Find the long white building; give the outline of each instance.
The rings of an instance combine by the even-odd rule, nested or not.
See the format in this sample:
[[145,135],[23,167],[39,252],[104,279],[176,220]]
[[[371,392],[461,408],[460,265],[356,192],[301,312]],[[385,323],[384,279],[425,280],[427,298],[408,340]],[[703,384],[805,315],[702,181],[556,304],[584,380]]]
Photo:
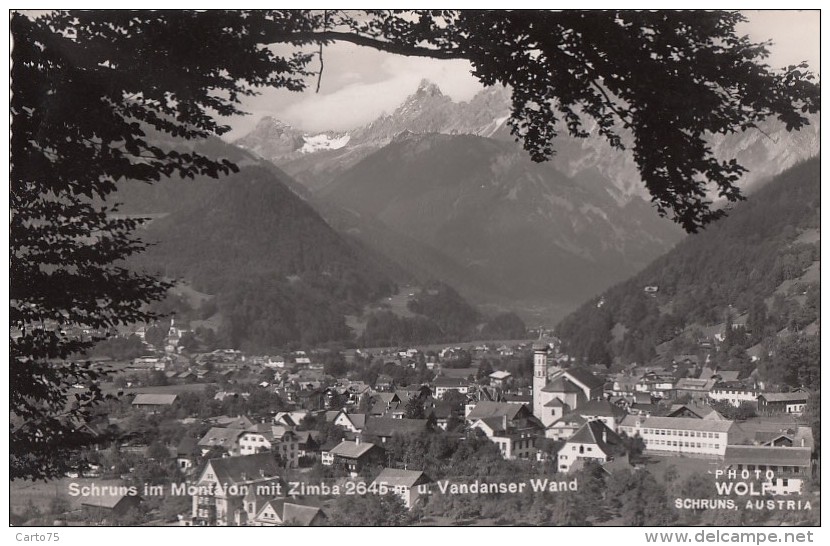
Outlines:
[[743,403],[749,403],[756,404],[758,395],[761,394],[759,390],[746,386],[739,382],[720,382],[715,385],[709,393],[709,398],[718,401],[725,401],[736,407],[740,406]]
[[619,432],[632,436],[639,436],[644,440],[647,452],[683,455],[701,457],[723,457],[726,451],[730,432],[735,425],[732,421],[722,421],[680,417],[645,417],[630,415],[623,419],[619,427]]

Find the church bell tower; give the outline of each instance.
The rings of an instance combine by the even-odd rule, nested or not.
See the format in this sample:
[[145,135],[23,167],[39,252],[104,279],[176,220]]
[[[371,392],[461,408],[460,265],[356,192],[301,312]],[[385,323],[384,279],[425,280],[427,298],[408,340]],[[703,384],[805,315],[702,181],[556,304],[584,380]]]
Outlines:
[[534,360],[533,387],[533,415],[538,418],[542,419],[544,401],[543,400],[541,391],[547,385],[547,364],[548,344],[541,339],[533,344]]

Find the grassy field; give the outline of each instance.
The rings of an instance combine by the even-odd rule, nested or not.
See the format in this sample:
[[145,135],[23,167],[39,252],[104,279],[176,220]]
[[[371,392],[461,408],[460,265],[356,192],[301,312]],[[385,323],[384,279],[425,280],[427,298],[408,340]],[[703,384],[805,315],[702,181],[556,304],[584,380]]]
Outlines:
[[70,495],[70,484],[75,483],[81,487],[94,484],[98,486],[115,486],[122,485],[121,480],[108,480],[93,478],[70,478],[66,477],[46,482],[10,481],[10,512],[20,514],[31,503],[43,513],[48,512],[50,504],[55,498],[65,499],[73,510],[80,509],[83,497]]

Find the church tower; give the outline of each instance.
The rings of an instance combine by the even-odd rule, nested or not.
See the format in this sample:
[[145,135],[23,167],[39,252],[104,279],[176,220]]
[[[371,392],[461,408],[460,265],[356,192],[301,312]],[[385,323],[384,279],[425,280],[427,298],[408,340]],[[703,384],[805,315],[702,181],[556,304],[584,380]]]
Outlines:
[[541,339],[533,344],[534,359],[533,388],[532,400],[533,404],[533,415],[542,420],[544,402],[541,391],[547,385],[547,364],[548,344]]

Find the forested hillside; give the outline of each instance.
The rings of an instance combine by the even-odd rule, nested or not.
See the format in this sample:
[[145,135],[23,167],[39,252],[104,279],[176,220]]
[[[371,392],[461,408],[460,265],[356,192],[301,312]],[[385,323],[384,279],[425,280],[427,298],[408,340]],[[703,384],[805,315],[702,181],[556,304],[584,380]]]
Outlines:
[[[274,173],[276,169],[256,162],[243,162],[239,173],[218,181],[170,182],[160,189],[168,195],[148,195],[146,190],[134,188],[124,194],[126,210],[143,212],[167,205],[140,235],[154,246],[133,262],[170,278],[181,279],[200,291],[216,297],[204,302],[196,316],[206,319],[218,313],[218,337],[224,345],[262,349],[283,346],[290,343],[312,343],[350,339],[343,314],[361,309],[364,304],[393,292],[389,263],[378,260],[335,232]],[[179,192],[186,192],[192,184],[197,193],[177,201],[169,198]]]
[[[439,283],[428,284],[410,303],[406,318],[384,310],[366,311],[396,292],[396,283],[426,283],[429,277],[412,273],[347,234],[339,234],[327,224],[297,190],[296,182],[276,167],[233,146],[214,140],[200,144],[203,152],[234,161],[240,172],[221,179],[163,180],[153,185],[122,183],[118,196],[124,213],[154,218],[139,235],[153,246],[130,262],[181,282],[177,291],[196,292],[196,297],[172,296],[154,308],[162,314],[176,313],[182,322],[195,324],[198,341],[206,347],[232,347],[258,351],[293,346],[315,345],[331,341],[373,345],[464,340],[480,335],[500,337],[510,334],[524,335],[524,324],[516,317],[500,315],[490,322],[450,287]],[[347,325],[346,315],[362,317],[368,324],[359,341]]]
[[805,371],[773,369],[772,360],[778,359],[797,342],[808,353],[818,341],[820,286],[818,280],[820,225],[820,160],[813,158],[785,171],[734,208],[726,218],[713,224],[700,234],[690,236],[634,277],[586,303],[577,311],[561,322],[557,330],[569,355],[592,362],[613,363],[647,362],[662,354],[699,351],[701,340],[715,338],[719,332],[724,339],[715,358],[733,369],[749,368],[747,348],[762,358],[761,367],[769,375],[790,375],[788,383],[799,384],[811,377],[810,364],[804,364]]

